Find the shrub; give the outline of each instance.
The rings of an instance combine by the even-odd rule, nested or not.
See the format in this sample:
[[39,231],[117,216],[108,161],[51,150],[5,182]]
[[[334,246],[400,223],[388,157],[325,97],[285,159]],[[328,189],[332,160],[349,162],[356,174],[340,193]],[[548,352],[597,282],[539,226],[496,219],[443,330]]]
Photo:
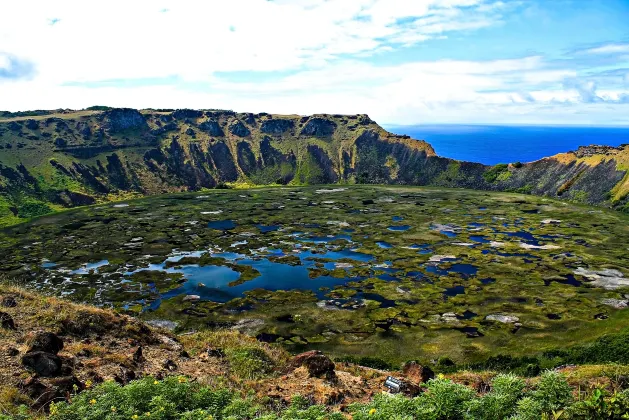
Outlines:
[[469,401],[467,405],[468,414],[474,418],[491,419],[500,420],[509,417],[514,413],[515,405],[524,394],[525,382],[520,378],[512,374],[502,374],[495,377],[492,383],[492,391],[483,396]]
[[496,181],[501,174],[506,171],[508,171],[508,165],[506,164],[497,164],[489,169],[485,172],[483,173],[483,177],[488,183],[492,183]]
[[28,201],[18,206],[18,216],[24,218],[30,218],[43,215],[52,212],[52,209],[47,205],[41,202],[33,201]]
[[532,395],[534,399],[538,401],[541,404],[543,412],[549,414],[564,408],[572,401],[572,390],[565,377],[557,372],[549,370],[543,373],[540,381]]
[[63,402],[54,404],[50,406],[51,420],[68,420],[83,419],[87,420],[108,419],[131,419],[151,413],[150,418],[166,419],[185,418],[192,419],[213,417],[217,419],[223,418],[229,408],[244,401],[235,397],[233,392],[226,389],[212,390],[204,388],[197,384],[192,384],[184,377],[171,377],[161,381],[148,377],[137,381],[133,381],[124,387],[114,382],[106,382],[90,390],[83,392],[72,398],[72,403]]
[[516,162],[515,162],[511,165],[515,168],[520,168],[524,165],[520,162],[518,161]]
[[436,378],[428,381],[427,386],[428,391],[421,395],[418,399],[424,407],[433,407],[436,419],[447,419],[462,418],[465,410],[465,403],[471,400],[474,396],[474,391],[463,385],[455,383],[447,379]]
[[516,414],[510,420],[538,420],[542,418],[543,407],[541,402],[529,396],[520,399],[517,403],[516,408]]
[[589,398],[585,399],[574,404],[569,411],[570,417],[580,419],[590,419],[594,420],[611,419],[621,419],[629,417],[629,391],[625,390],[621,392],[608,393],[604,388],[597,388],[590,394]]
[[232,370],[238,375],[243,378],[250,379],[256,379],[270,373],[273,367],[273,362],[263,349],[252,347],[246,347],[242,348],[228,349],[227,356]]

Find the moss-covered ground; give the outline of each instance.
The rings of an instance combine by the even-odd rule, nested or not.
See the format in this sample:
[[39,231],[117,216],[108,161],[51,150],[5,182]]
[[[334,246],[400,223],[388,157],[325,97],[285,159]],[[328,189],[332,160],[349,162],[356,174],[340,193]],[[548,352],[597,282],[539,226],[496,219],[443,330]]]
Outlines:
[[281,343],[292,351],[320,349],[337,356],[377,356],[392,362],[449,357],[458,363],[473,362],[500,353],[524,355],[591,341],[605,334],[622,331],[629,319],[624,288],[605,289],[595,275],[582,273],[613,269],[617,280],[629,277],[629,217],[620,213],[517,194],[412,187],[334,186],[243,189],[169,195],[89,207],[48,216],[5,229],[0,234],[0,272],[32,288],[114,308],[148,319],[175,320],[179,331],[221,327],[241,330],[264,341]]

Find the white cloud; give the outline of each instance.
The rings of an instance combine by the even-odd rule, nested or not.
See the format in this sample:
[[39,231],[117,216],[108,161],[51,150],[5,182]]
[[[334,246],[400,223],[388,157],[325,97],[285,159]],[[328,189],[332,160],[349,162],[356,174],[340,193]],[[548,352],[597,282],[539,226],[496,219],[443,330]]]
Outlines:
[[584,53],[593,54],[610,54],[625,53],[629,53],[629,44],[619,44],[613,43],[615,44],[608,44],[593,48],[583,50]]
[[[546,106],[556,107],[561,103],[575,109],[583,106],[584,93],[591,93],[591,100],[620,101],[628,90],[599,91],[586,85],[564,86],[564,80],[578,79],[578,72],[569,68],[551,68],[541,55],[489,61],[447,60],[427,61],[415,56],[395,65],[375,64],[364,59],[434,39],[498,24],[511,3],[489,0],[216,0],[202,2],[190,0],[114,0],[103,2],[34,0],[0,5],[0,53],[0,72],[12,64],[1,59],[11,56],[35,65],[35,77],[28,81],[17,78],[0,84],[0,109],[16,110],[65,107],[80,108],[96,104],[138,107],[228,108],[243,111],[289,113],[368,113],[378,121],[393,123],[436,122],[474,122],[528,118]],[[173,77],[177,82],[167,85],[124,88],[113,83],[93,87],[90,82]],[[235,72],[272,72],[272,77],[237,82],[223,74]],[[590,54],[626,53],[625,44],[612,44],[590,49]],[[557,115],[571,116],[567,111]]]

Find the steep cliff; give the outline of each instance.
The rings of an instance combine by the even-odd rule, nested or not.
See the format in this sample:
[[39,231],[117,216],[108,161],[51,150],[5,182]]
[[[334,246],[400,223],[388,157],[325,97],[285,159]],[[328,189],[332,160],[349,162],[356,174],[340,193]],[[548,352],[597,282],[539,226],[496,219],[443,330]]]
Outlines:
[[522,165],[500,165],[493,167],[438,157],[428,143],[386,132],[366,115],[315,115],[311,116],[256,114],[214,110],[155,110],[108,109],[78,111],[64,110],[15,114],[3,113],[0,122],[0,216],[3,224],[9,224],[56,209],[133,196],[220,187],[232,183],[249,185],[288,184],[365,183],[429,185],[494,190],[506,190],[560,197],[572,200],[627,209],[629,146],[619,148],[591,147]]

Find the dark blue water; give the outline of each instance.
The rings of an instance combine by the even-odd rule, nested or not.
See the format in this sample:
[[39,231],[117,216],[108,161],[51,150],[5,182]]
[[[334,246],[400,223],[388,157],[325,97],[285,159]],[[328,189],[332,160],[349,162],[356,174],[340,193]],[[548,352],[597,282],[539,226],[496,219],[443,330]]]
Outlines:
[[459,160],[490,164],[519,162],[528,162],[559,153],[575,150],[580,146],[595,144],[601,145],[618,146],[629,142],[629,127],[577,127],[555,126],[494,126],[472,125],[425,125],[423,126],[390,126],[385,128],[394,133],[410,135],[412,138],[424,140],[431,144],[438,155]]

